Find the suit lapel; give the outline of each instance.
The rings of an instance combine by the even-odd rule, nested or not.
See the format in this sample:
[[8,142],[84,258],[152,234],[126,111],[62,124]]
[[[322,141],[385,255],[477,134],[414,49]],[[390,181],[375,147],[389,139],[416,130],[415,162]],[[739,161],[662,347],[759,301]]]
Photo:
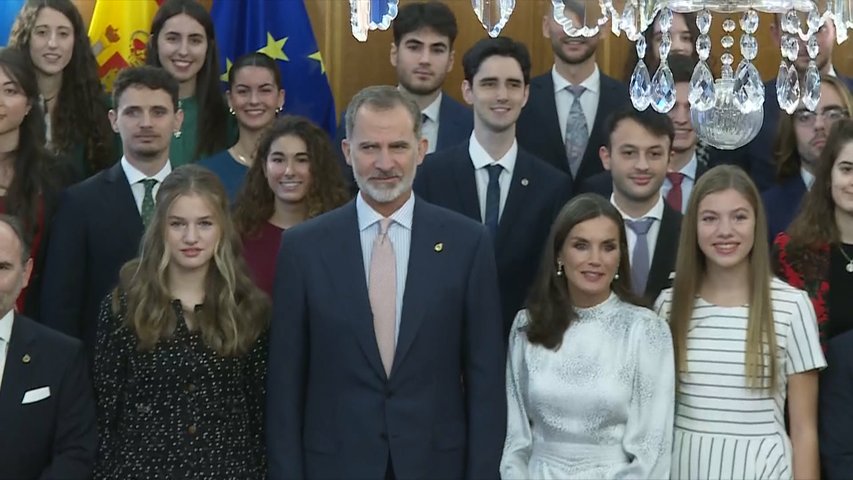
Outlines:
[[475,172],[472,161],[468,152],[468,142],[458,147],[461,150],[458,156],[452,156],[460,161],[453,161],[452,165],[454,180],[459,197],[460,213],[478,222],[483,223],[481,215],[475,177]]
[[661,226],[658,235],[645,292],[646,297],[649,297],[669,281],[669,276],[674,269],[674,261],[678,246],[679,230],[680,223],[678,220],[678,213],[666,204],[665,206],[661,221]]
[[436,141],[436,151],[442,150],[446,147],[450,137],[460,128],[457,121],[457,116],[453,115],[452,111],[453,107],[450,103],[450,97],[444,92],[440,105],[439,118],[439,126]]
[[25,362],[25,355],[33,355],[31,348],[35,337],[33,333],[17,314],[14,320],[9,347],[7,354],[2,383],[0,387],[0,425],[10,425],[12,421],[10,417],[17,414],[23,397],[21,386],[28,375],[28,368],[31,368],[30,359]]
[[532,178],[532,169],[530,163],[531,160],[519,150],[506,202],[502,213],[500,219],[495,246],[496,256],[500,256],[500,252],[505,244],[513,226],[518,224],[517,219],[521,217],[524,213],[524,206],[530,203],[528,193],[531,188],[536,188],[535,183],[536,179]]
[[336,248],[329,249],[326,268],[336,287],[333,301],[340,304],[339,311],[343,312],[343,318],[349,322],[369,362],[376,372],[384,377],[385,373],[379,352],[373,325],[373,316],[369,300],[358,221],[356,212],[355,201],[351,202],[341,214],[339,221],[327,225],[329,237],[336,239]]
[[441,278],[441,272],[437,272],[437,263],[433,261],[432,256],[435,252],[435,246],[444,239],[441,238],[441,225],[437,224],[425,211],[426,207],[422,199],[417,199],[414,207],[408,270],[403,300],[400,327],[391,375],[396,371],[408,352],[424,320],[427,304],[430,299],[429,292],[433,283]]
[[[556,104],[553,79],[550,72],[540,77],[541,81],[531,85],[541,91],[534,97],[542,99],[534,106],[541,116],[541,121],[539,125],[542,130],[543,138],[550,142],[555,152],[562,152],[562,158],[565,158],[564,132],[560,131],[560,124]],[[563,170],[568,170],[567,162]]]
[[128,239],[133,239],[129,244],[137,244],[144,233],[144,226],[131,189],[120,163],[119,162],[108,170],[103,178],[102,188],[103,190],[102,197],[107,204],[107,208],[112,209],[114,213],[107,218],[118,219],[121,227]]

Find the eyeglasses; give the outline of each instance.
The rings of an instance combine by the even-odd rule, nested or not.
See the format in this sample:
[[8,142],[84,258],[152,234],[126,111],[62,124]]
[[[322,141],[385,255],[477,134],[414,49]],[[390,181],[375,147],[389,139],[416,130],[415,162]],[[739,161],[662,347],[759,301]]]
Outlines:
[[794,112],[793,117],[796,123],[802,126],[814,126],[814,125],[819,114],[825,124],[831,124],[840,119],[849,117],[849,113],[842,107],[828,107],[818,114],[818,113],[803,109]]

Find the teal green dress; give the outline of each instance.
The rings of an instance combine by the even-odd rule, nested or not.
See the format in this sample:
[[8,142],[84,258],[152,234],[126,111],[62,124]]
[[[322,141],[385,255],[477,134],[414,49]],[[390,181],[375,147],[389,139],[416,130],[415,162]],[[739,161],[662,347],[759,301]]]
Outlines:
[[[180,100],[179,107],[183,110],[184,114],[180,137],[173,137],[171,141],[169,157],[173,169],[186,164],[195,162],[200,159],[196,156],[196,150],[198,143],[198,115],[199,107],[196,97],[192,96]],[[228,137],[227,145],[233,145],[237,141],[238,131],[232,117],[228,116],[226,129]],[[227,115],[227,112],[222,112],[222,115]]]

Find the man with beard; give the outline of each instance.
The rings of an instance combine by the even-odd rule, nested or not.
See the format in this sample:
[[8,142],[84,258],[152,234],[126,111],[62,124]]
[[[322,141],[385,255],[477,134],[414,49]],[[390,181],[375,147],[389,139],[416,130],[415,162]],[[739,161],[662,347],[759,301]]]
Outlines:
[[495,249],[504,322],[504,331],[507,335],[517,312],[522,309],[539,265],[542,251],[554,218],[571,194],[570,178],[559,170],[519,148],[515,135],[517,118],[528,98],[531,62],[527,47],[507,37],[481,39],[463,57],[464,74],[463,95],[474,111],[474,130],[468,142],[429,156],[419,170],[414,190],[427,201],[458,212],[486,225],[491,233]]
[[[574,187],[579,186],[581,180],[604,170],[598,155],[598,148],[606,142],[606,133],[603,129],[604,121],[610,113],[630,104],[627,86],[616,80],[601,73],[596,63],[595,55],[599,40],[599,35],[589,38],[568,36],[553,16],[552,6],[547,8],[542,21],[543,35],[550,39],[554,56],[554,66],[550,72],[532,79],[529,100],[518,121],[517,134],[519,145],[538,157],[571,175]],[[581,25],[585,17],[584,5],[576,0],[564,0],[564,13],[576,25]]]
[[675,132],[670,117],[651,110],[639,111],[627,106],[623,111],[612,114],[607,123],[607,143],[600,148],[600,159],[612,176],[612,187],[611,202],[623,216],[631,266],[631,285],[635,294],[652,303],[662,290],[671,286],[671,275],[674,270],[682,214],[665,203],[661,191],[670,163]]
[[51,232],[45,269],[40,320],[47,325],[84,341],[91,360],[94,355],[95,328],[100,303],[117,282],[119,271],[123,264],[136,256],[144,229],[154,210],[154,199],[161,183],[171,171],[169,156],[170,139],[180,129],[184,113],[178,108],[178,83],[167,71],[155,67],[143,66],[124,69],[115,79],[113,95],[114,109],[109,112],[110,121],[123,142],[123,157],[119,163],[68,189],[61,198]]
[[[455,55],[454,44],[458,31],[455,16],[448,6],[438,1],[409,3],[401,6],[392,25],[394,39],[390,51],[390,62],[396,71],[399,90],[411,96],[418,105],[422,113],[422,135],[428,140],[427,153],[439,151],[466,141],[473,127],[472,112],[443,92],[442,87],[447,75],[452,69]],[[334,146],[339,149],[345,133],[342,117]],[[340,151],[342,166],[354,191],[356,187],[351,176],[351,170],[343,164],[346,158]]]
[[270,478],[498,478],[506,422],[505,357],[496,269],[489,235],[482,225],[451,211],[430,204],[412,194],[412,184],[428,145],[421,135],[421,111],[416,102],[393,87],[379,86],[363,89],[353,99],[347,111],[344,150],[360,190],[355,201],[290,229],[283,237],[278,262],[270,338],[266,429]]
[[[749,172],[751,177],[761,192],[782,181],[777,175],[779,166],[774,154],[774,144],[779,127],[780,109],[777,98],[776,77],[764,84],[765,90],[764,117],[762,126],[756,137],[746,145],[731,152],[726,163],[734,163],[741,166]],[[836,42],[836,30],[832,19],[827,19],[826,23],[820,28],[815,36],[819,47],[819,52],[816,58],[816,64],[821,74],[836,77],[846,84],[848,89],[853,90],[853,78],[838,75],[832,63],[833,46]],[[802,95],[805,87],[804,78],[810,59],[808,55],[806,42],[799,40],[798,56],[794,65],[800,77],[800,90]],[[782,31],[780,24],[781,14],[774,16],[774,22],[770,27],[771,34],[777,45],[781,44]]]

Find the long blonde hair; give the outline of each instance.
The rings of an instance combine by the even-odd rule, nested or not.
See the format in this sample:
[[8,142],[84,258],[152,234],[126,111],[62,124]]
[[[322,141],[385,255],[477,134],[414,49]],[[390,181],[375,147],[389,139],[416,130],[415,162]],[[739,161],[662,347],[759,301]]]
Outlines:
[[[165,244],[168,214],[175,201],[181,196],[197,194],[210,206],[221,232],[205,281],[203,305],[194,318],[205,344],[223,356],[234,356],[247,352],[268,325],[270,312],[269,298],[257,288],[249,277],[242,256],[241,243],[231,220],[225,190],[217,176],[205,168],[195,165],[187,165],[176,169],[164,180],[157,194],[155,211],[142,239],[139,256],[124,265],[120,272],[119,284],[113,294],[113,313],[119,315],[126,312],[125,324],[137,334],[139,350],[152,350],[160,339],[170,338],[177,325],[177,316],[173,309],[168,279],[170,256]],[[122,304],[123,293],[126,298],[126,306]]]
[[[699,179],[694,188],[683,220],[676,265],[676,275],[673,286],[673,300],[670,315],[670,322],[675,354],[677,372],[687,372],[687,345],[689,324],[692,317],[697,294],[707,270],[706,259],[698,244],[697,233],[699,203],[708,195],[730,189],[737,191],[749,202],[755,212],[754,241],[749,257],[750,298],[746,341],[745,372],[750,388],[775,390],[776,384],[777,365],[776,354],[776,340],[770,290],[771,269],[767,244],[767,228],[765,212],[757,189],[745,172],[738,167],[723,165],[711,169]],[[764,380],[764,373],[769,373],[769,383]]]

